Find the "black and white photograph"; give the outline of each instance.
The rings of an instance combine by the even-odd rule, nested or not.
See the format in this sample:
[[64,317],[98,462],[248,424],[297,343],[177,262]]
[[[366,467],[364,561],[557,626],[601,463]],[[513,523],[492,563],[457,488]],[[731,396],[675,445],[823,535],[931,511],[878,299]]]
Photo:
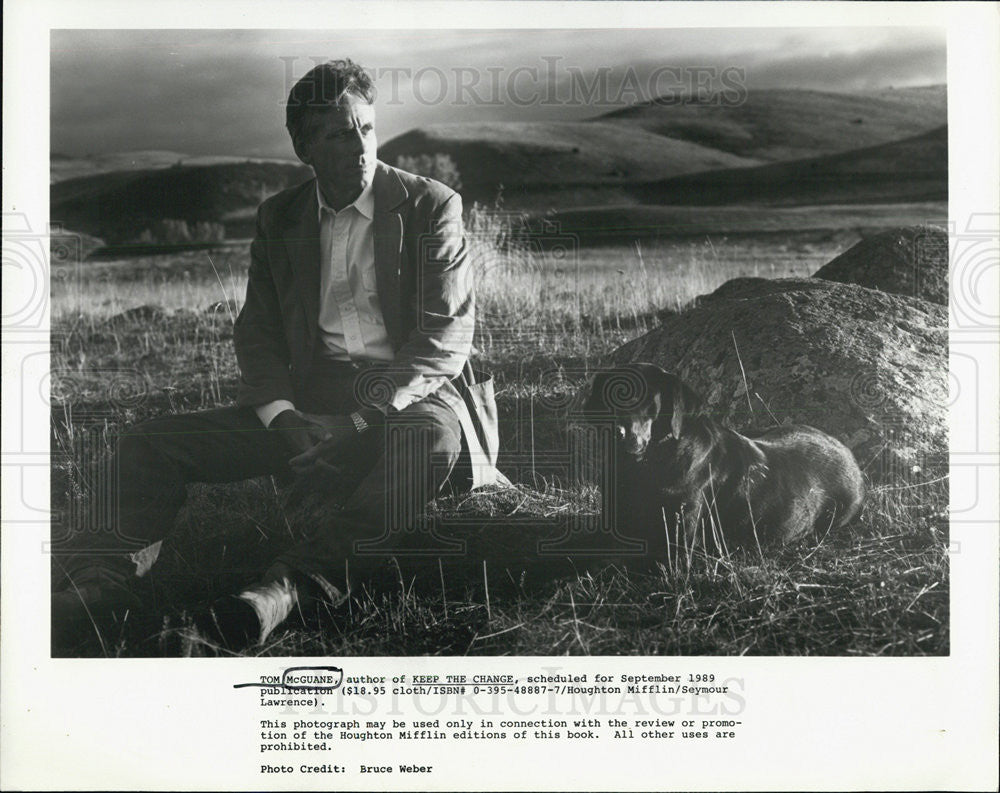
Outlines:
[[[1000,48],[987,3],[290,2],[283,8],[220,2],[162,4],[46,1],[35,16],[14,1],[5,38],[3,676],[5,789],[996,789],[998,474],[997,362],[1000,280],[997,136]],[[77,776],[40,758],[60,746]],[[794,760],[780,768],[762,760],[779,747]]]
[[390,30],[375,44],[359,33],[258,31],[56,31],[52,32],[51,213],[67,277],[52,284],[52,356],[53,653],[95,657],[222,653],[294,655],[747,655],[939,655],[948,653],[947,401],[948,139],[944,31],[874,29],[731,30],[435,31],[419,40]]

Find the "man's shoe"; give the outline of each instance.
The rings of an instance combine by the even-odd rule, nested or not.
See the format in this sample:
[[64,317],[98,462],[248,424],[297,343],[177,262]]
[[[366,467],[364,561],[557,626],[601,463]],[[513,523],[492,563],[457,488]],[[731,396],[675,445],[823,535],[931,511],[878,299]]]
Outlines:
[[239,651],[255,645],[262,645],[273,631],[293,615],[306,619],[317,615],[324,609],[330,613],[346,603],[347,597],[325,579],[305,575],[278,561],[268,569],[259,584],[246,589],[236,596],[230,595],[216,600],[211,609],[195,615],[194,622],[202,638],[220,645],[231,651]]
[[121,622],[129,612],[135,612],[141,608],[141,601],[132,590],[130,578],[116,569],[95,565],[68,574],[65,588],[53,593],[51,599],[52,631],[51,635],[53,648],[67,648],[77,644],[92,632],[103,645],[104,639],[103,633],[117,622]]
[[298,587],[292,578],[282,577],[246,589],[237,596],[230,595],[216,600],[210,611],[195,616],[195,624],[205,638],[215,641],[225,648],[235,651],[262,644],[274,630],[299,608],[301,599]]

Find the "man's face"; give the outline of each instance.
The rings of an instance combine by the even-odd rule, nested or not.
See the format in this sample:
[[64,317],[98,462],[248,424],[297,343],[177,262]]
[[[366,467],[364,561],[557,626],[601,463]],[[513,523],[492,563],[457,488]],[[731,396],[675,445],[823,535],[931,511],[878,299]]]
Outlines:
[[374,107],[363,99],[349,93],[344,96],[339,104],[310,118],[306,138],[296,146],[296,151],[301,160],[312,167],[325,197],[337,210],[351,203],[374,178],[377,149],[377,143],[374,126],[375,118]]

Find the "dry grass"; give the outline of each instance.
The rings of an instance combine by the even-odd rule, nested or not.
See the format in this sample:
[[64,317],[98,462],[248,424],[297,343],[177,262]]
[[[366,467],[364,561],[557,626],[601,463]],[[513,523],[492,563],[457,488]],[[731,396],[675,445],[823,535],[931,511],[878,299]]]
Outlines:
[[[466,541],[466,556],[387,568],[385,577],[343,611],[289,626],[253,654],[287,655],[528,654],[748,654],[903,655],[948,653],[947,487],[875,490],[853,529],[805,542],[768,557],[745,553],[714,557],[680,551],[651,569],[611,549],[595,556],[539,546],[565,534],[605,548],[607,535],[591,529],[599,509],[598,492],[577,475],[567,451],[565,405],[604,354],[656,324],[656,311],[677,306],[737,275],[809,274],[841,249],[834,241],[718,240],[585,250],[564,255],[523,244],[505,223],[487,214],[470,223],[475,261],[480,269],[478,363],[496,374],[503,432],[501,465],[519,487],[438,500],[428,512],[443,531]],[[237,375],[231,344],[233,315],[242,296],[247,250],[234,246],[209,255],[203,251],[84,265],[79,276],[53,286],[53,507],[58,510],[87,499],[86,466],[108,448],[118,429],[164,411],[202,409],[232,402]],[[185,639],[192,611],[250,581],[300,534],[302,513],[292,509],[270,479],[228,485],[195,485],[175,531],[141,588],[150,608],[82,642],[71,655],[211,654],[219,650]]]

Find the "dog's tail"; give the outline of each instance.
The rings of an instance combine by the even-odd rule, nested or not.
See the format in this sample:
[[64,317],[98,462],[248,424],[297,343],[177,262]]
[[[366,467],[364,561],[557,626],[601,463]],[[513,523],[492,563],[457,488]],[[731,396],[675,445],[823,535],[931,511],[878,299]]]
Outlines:
[[857,517],[864,503],[868,488],[865,477],[851,455],[850,463],[841,472],[841,480],[835,492],[831,494],[835,503],[835,521],[832,528],[837,529],[845,527]]

